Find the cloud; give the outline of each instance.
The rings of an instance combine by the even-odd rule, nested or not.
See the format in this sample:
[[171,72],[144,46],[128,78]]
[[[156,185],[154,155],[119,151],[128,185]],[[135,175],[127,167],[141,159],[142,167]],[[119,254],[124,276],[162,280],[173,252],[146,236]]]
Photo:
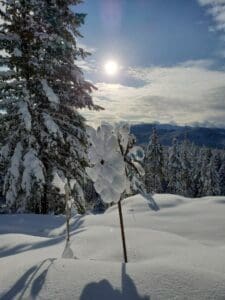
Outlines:
[[85,115],[89,123],[96,126],[102,120],[107,120],[111,122],[122,120],[128,121],[132,123],[149,122],[153,122],[157,121],[163,123],[194,124],[198,123],[211,124],[211,126],[225,127],[225,72],[210,69],[212,61],[200,61],[190,61],[170,67],[131,68],[127,71],[130,77],[139,81],[142,80],[142,85],[137,87],[119,84],[111,84],[103,82],[97,83],[98,90],[94,95],[94,102],[106,108],[104,112],[93,112],[85,111]]
[[[95,73],[96,67],[95,68],[95,63],[96,63],[94,59],[88,56],[84,59],[80,58],[75,62],[77,66],[81,68],[85,73]],[[97,50],[97,48],[92,47],[82,43],[79,39],[77,42],[77,48],[81,48],[85,50],[87,52],[91,54],[94,54]]]
[[199,4],[202,6],[207,8],[207,12],[212,16],[215,22],[215,26],[210,26],[209,30],[212,31],[218,30],[224,32],[225,30],[225,0],[198,0]]
[[87,59],[83,60],[84,59],[80,59],[75,62],[77,66],[81,68],[81,70],[85,72],[86,73],[95,73],[96,71],[95,60],[91,59]]

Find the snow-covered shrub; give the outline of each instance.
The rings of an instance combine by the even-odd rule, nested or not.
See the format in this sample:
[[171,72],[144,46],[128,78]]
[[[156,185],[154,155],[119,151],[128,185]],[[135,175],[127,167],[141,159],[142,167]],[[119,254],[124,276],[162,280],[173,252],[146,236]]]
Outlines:
[[94,183],[94,187],[101,197],[104,202],[108,203],[117,202],[123,198],[138,193],[142,194],[149,202],[150,207],[154,209],[159,209],[151,196],[151,194],[146,192],[142,179],[145,174],[142,164],[144,157],[144,152],[142,148],[138,146],[135,146],[135,137],[130,132],[130,127],[128,123],[123,122],[113,125],[104,122],[97,129],[91,128],[88,130],[90,145],[88,154],[91,166],[86,169],[89,176]]
[[144,170],[140,163],[144,157],[144,151],[139,147],[134,147],[135,140],[133,135],[130,134],[130,126],[126,123],[120,123],[113,126],[107,123],[103,123],[96,130],[92,128],[89,129],[89,137],[90,145],[88,153],[91,166],[86,169],[87,173],[93,181],[96,190],[104,202],[109,203],[118,203],[118,208],[120,221],[121,233],[124,256],[124,262],[127,263],[127,254],[121,202],[123,198],[134,193],[140,193],[147,198],[152,209],[158,210],[158,207],[151,196],[151,195],[146,192],[140,178],[144,176]]

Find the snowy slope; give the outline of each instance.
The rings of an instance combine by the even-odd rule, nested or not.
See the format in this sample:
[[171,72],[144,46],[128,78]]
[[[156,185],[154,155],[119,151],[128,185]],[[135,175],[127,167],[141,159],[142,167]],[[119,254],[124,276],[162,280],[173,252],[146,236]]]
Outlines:
[[136,196],[126,199],[123,203],[123,209],[128,250],[128,258],[129,262],[126,266],[122,264],[122,254],[117,207],[111,207],[104,215],[87,215],[83,217],[78,216],[72,220],[72,238],[71,247],[77,259],[62,259],[61,257],[65,244],[64,240],[65,230],[64,216],[19,215],[0,215],[0,299],[76,299],[85,300],[104,299],[108,300],[115,299],[137,300],[146,299],[225,299],[225,197],[208,197],[197,199],[191,199],[173,195],[158,195],[154,197],[161,209],[158,213],[150,210],[146,201],[140,196]]

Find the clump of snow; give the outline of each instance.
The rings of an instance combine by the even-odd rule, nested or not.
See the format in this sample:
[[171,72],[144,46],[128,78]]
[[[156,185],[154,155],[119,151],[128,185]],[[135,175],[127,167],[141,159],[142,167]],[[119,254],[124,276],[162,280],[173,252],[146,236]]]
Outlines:
[[23,163],[24,169],[22,179],[22,187],[24,191],[25,191],[27,196],[30,196],[34,182],[39,185],[43,186],[45,182],[44,169],[43,163],[39,160],[37,154],[36,150],[31,148],[25,155],[23,159]]
[[13,54],[17,57],[21,57],[22,56],[22,52],[16,47],[13,52]]
[[60,194],[63,195],[65,195],[66,194],[65,189],[65,185],[67,184],[67,180],[65,176],[60,171],[56,169],[54,169],[53,172],[53,176],[52,185],[58,189]]
[[23,101],[19,102],[19,112],[21,115],[23,121],[25,125],[25,127],[27,131],[31,131],[31,117],[30,112],[29,112],[27,103]]
[[90,161],[93,166],[86,169],[87,173],[93,181],[96,191],[100,194],[103,201],[107,203],[116,202],[120,200],[121,195],[126,188],[126,184],[125,163],[122,155],[119,150],[119,147],[116,135],[114,133],[114,127],[108,124],[104,123],[96,130],[90,128],[88,133],[91,144],[89,150],[89,157]]
[[69,240],[68,242],[67,240],[65,248],[62,255],[62,258],[71,259],[75,258],[73,252],[71,248]]
[[4,181],[4,188],[5,190],[7,186],[6,201],[10,207],[13,205],[15,200],[17,196],[17,190],[19,187],[20,182],[19,181],[20,175],[20,171],[22,155],[23,148],[21,142],[18,142],[14,151],[13,155],[11,159],[11,164],[10,168],[9,168]]
[[54,136],[54,138],[58,138],[63,141],[64,141],[63,134],[60,129],[59,127],[54,121],[50,115],[46,113],[42,113],[43,118],[44,120],[44,124],[48,131],[48,132]]
[[43,90],[45,93],[45,94],[49,101],[50,102],[57,104],[60,102],[59,99],[59,97],[54,93],[53,89],[49,86],[47,81],[46,79],[42,79],[41,82]]
[[124,194],[131,195],[135,193],[139,193],[144,196],[153,210],[158,210],[158,206],[153,199],[150,193],[147,193],[141,179],[144,176],[145,172],[140,163],[144,157],[144,152],[141,147],[134,146],[135,140],[134,136],[130,132],[130,128],[129,123],[121,122],[113,126],[105,122],[103,122],[97,129],[89,128],[88,132],[90,144],[88,154],[91,166],[92,167],[86,169],[87,173],[94,183],[95,189],[105,203],[118,202],[123,198]]
[[2,146],[0,152],[0,157],[4,158],[2,159],[7,159],[9,155],[9,149],[10,151],[9,144],[5,144],[7,145]]
[[71,72],[72,77],[77,84],[82,84],[84,81],[83,73],[82,73],[81,69],[75,66],[74,67]]
[[128,123],[124,122],[121,122],[115,125],[115,132],[118,137],[118,138],[120,142],[120,146],[122,147],[123,155],[128,147],[129,139],[130,129],[130,125]]

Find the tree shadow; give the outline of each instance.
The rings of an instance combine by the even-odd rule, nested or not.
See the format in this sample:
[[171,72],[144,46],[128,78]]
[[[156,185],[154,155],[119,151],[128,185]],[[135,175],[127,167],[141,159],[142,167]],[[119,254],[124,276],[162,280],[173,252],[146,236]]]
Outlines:
[[139,295],[136,287],[135,284],[131,278],[127,273],[126,275],[126,265],[122,263],[122,268],[121,281],[122,285],[121,287],[121,291],[117,289],[114,289],[110,282],[105,279],[98,282],[92,282],[86,285],[84,288],[80,297],[80,300],[97,300],[101,299],[114,300],[150,300],[150,296],[144,295],[146,296],[143,296]]
[[15,299],[15,298],[19,300],[25,299],[24,296],[25,296],[26,290],[27,292],[30,287],[30,294],[29,298],[25,298],[28,299],[34,299],[37,297],[43,286],[49,269],[56,259],[54,258],[50,258],[52,259],[48,259],[44,260],[38,265],[33,266],[27,270],[7,292],[2,296],[1,300],[8,300]]
[[[49,216],[47,215],[27,214],[26,217],[23,217],[23,214],[12,214],[8,215],[1,215],[0,230],[0,234],[9,234],[13,233],[18,234],[22,234],[41,237],[52,237],[51,234],[52,231],[58,229],[63,226],[66,222],[66,216],[62,217],[62,219],[60,215],[54,215],[55,219],[50,219],[49,224],[45,219],[41,218]],[[77,228],[79,223],[82,222],[84,215],[75,215],[71,220],[71,229]],[[61,233],[59,233],[60,236],[66,234],[66,227]],[[4,217],[8,217],[5,219],[4,221]],[[60,219],[56,218],[60,216]]]
[[[61,242],[64,240],[65,240],[65,233],[62,233],[64,234],[60,236],[55,238],[48,238],[48,240],[38,242],[34,243],[26,243],[20,244],[10,248],[4,247],[0,248],[0,258],[1,258],[17,254],[23,252],[41,248],[46,247],[52,246]],[[83,231],[85,231],[85,228],[78,228],[82,225],[83,221],[84,220],[79,219],[71,225],[71,237]]]

